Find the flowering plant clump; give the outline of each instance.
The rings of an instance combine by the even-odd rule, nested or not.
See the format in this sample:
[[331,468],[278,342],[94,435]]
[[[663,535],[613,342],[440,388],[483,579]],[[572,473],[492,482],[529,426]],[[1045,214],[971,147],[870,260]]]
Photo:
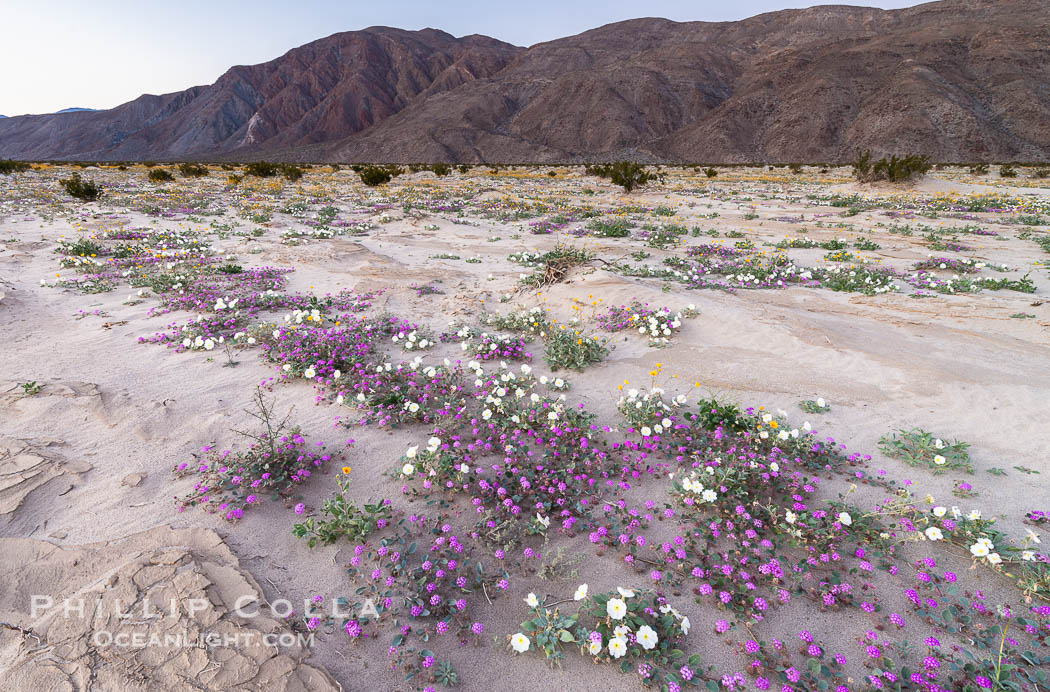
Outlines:
[[838,266],[828,269],[814,270],[813,275],[819,281],[820,285],[833,291],[858,292],[867,295],[875,295],[891,292],[898,290],[894,283],[895,275],[891,270],[879,268],[870,268],[851,265],[849,266]]
[[824,260],[831,262],[846,262],[863,264],[867,261],[862,257],[845,250],[835,250],[824,255]]
[[821,414],[830,411],[830,407],[822,397],[819,397],[815,400],[802,400],[799,405],[802,410],[808,413],[817,414]]
[[626,237],[630,235],[630,229],[635,225],[628,220],[623,218],[614,218],[612,219],[593,219],[587,225],[587,229],[591,231],[596,237],[615,238]]
[[685,226],[673,224],[663,224],[658,226],[653,224],[646,224],[643,229],[638,235],[646,240],[646,245],[653,248],[664,249],[676,243],[680,242],[683,237],[688,234],[688,230]]
[[992,290],[1011,290],[1023,293],[1030,294],[1036,291],[1036,284],[1029,278],[1029,274],[1026,274],[1018,280],[1005,278],[998,279],[987,277],[978,280],[977,284],[981,289]]
[[356,381],[336,382],[334,402],[356,407],[364,412],[360,424],[396,425],[412,421],[436,424],[456,418],[468,400],[462,367],[450,365],[424,366],[419,355],[412,362],[395,365],[388,362],[364,368],[364,374]]
[[520,337],[507,336],[495,334],[482,333],[478,341],[474,346],[474,357],[480,360],[494,360],[492,359],[526,361],[531,360],[532,354],[526,351],[527,342]]
[[1018,545],[994,527],[996,519],[983,517],[980,510],[961,511],[958,507],[935,506],[928,508],[909,501],[909,495],[903,491],[898,494],[899,499],[888,501],[875,508],[878,515],[896,517],[904,536],[913,540],[936,542],[941,541],[968,553],[975,563],[980,563],[1001,571],[1014,579],[1018,587],[1026,597],[1035,596],[1050,601],[1050,561],[1034,549],[1040,539],[1032,532]]
[[472,326],[459,324],[454,322],[449,324],[449,330],[440,334],[439,339],[441,343],[461,343],[470,341],[480,335],[480,331]]
[[242,518],[245,509],[259,502],[267,492],[275,499],[291,497],[293,490],[331,459],[331,455],[323,453],[323,447],[319,447],[317,452],[311,450],[297,427],[288,429],[288,417],[280,421],[273,415],[274,401],[267,401],[258,390],[255,399],[256,410],[247,412],[259,420],[263,429],[260,433],[241,433],[255,442],[245,451],[216,453],[209,450],[205,459],[192,465],[188,463],[179,464],[173,471],[177,477],[195,476],[197,480],[191,492],[176,502],[179,512],[191,506],[200,506],[211,512],[220,512],[230,521]]
[[578,614],[581,624],[588,632],[585,639],[581,639],[581,653],[591,656],[597,662],[619,663],[620,670],[625,673],[634,669],[645,684],[663,682],[685,684],[698,672],[701,662],[699,655],[693,655],[686,663],[682,647],[691,625],[689,619],[672,606],[664,595],[652,590],[619,588],[615,591],[598,594],[584,599]]
[[578,331],[565,329],[550,333],[547,339],[544,357],[551,369],[556,371],[563,368],[572,369],[581,371],[591,365],[599,363],[609,354],[608,340],[597,336],[586,335]]
[[625,673],[635,670],[646,685],[662,682],[682,685],[692,679],[701,664],[699,655],[694,655],[686,664],[676,669],[686,654],[679,648],[691,628],[689,619],[672,606],[663,595],[649,590],[620,588],[611,592],[589,595],[587,584],[578,587],[572,600],[579,602],[578,612],[572,615],[562,615],[559,609],[543,605],[535,595],[530,593],[525,600],[534,617],[520,624],[521,631],[508,637],[508,646],[518,653],[528,652],[534,642],[544,653],[550,665],[561,665],[563,644],[579,645],[581,654],[590,657],[597,663],[615,663]]
[[628,306],[612,307],[597,317],[598,326],[606,331],[614,332],[635,328],[640,334],[649,336],[651,346],[666,346],[670,338],[680,330],[683,319],[693,317],[698,314],[693,304],[680,312],[672,314],[668,307],[650,309],[648,305],[635,301]]
[[819,283],[814,279],[816,271],[797,266],[785,253],[779,252],[768,255],[764,252],[753,252],[748,249],[736,249],[718,245],[701,245],[689,248],[687,258],[671,257],[665,259],[664,263],[671,268],[668,278],[679,281],[692,288],[711,288],[729,291],[785,288],[790,285],[815,286]]
[[[928,558],[915,565],[916,578],[911,587],[905,590],[914,616],[939,625],[938,636],[928,636],[923,641],[922,669],[904,677],[930,683],[946,676],[955,681],[958,689],[970,692],[985,690],[1037,690],[1046,686],[1050,679],[1046,671],[1050,658],[1033,650],[1047,648],[1050,630],[1044,622],[1050,608],[1036,606],[1029,610],[1035,617],[1027,617],[1022,609],[1015,609],[1006,604],[992,602],[983,591],[965,591],[959,587],[957,575],[940,567],[934,558]],[[865,636],[864,642],[873,671],[867,680],[874,686],[895,680],[892,662],[882,660],[882,654],[896,643],[889,641],[879,642],[876,634],[869,631]],[[963,647],[947,646],[939,632],[954,632],[964,635],[972,645]],[[1035,636],[1026,644],[1019,640],[1022,632]],[[906,651],[905,647],[897,646],[897,651]],[[878,653],[878,658],[869,658]]]
[[400,344],[405,351],[416,351],[429,349],[435,346],[436,342],[436,337],[427,329],[421,329],[417,328],[410,331],[400,331],[391,337],[391,341],[396,344]]
[[958,274],[971,274],[978,273],[986,264],[972,259],[963,259],[929,255],[927,259],[915,263],[912,268],[917,271],[920,270],[931,270],[948,271]]
[[780,249],[799,248],[813,248],[820,247],[820,243],[818,241],[808,238],[800,238],[788,237],[775,244],[775,247]]
[[949,443],[923,430],[916,428],[909,430],[902,430],[884,435],[879,442],[879,449],[889,456],[900,459],[913,466],[924,466],[939,474],[950,469],[963,470],[971,474],[975,471],[968,452],[969,444],[958,440]]
[[665,391],[658,387],[654,387],[646,391],[631,389],[617,401],[617,408],[631,427],[637,430],[645,437],[652,435],[654,426],[658,435],[666,429],[670,429],[673,424],[672,418],[679,416],[679,408],[687,402],[687,397],[683,394],[665,401],[664,397]]
[[507,589],[509,576],[496,559],[480,555],[475,541],[454,532],[446,517],[426,517],[411,514],[407,519],[381,524],[381,537],[354,547],[348,571],[351,578],[364,584],[355,592],[363,598],[372,598],[378,611],[376,623],[392,617],[407,623],[394,638],[394,647],[402,646],[412,631],[417,630],[424,640],[451,631],[476,631],[469,617],[469,597],[475,593],[487,594],[490,600],[497,597]]
[[502,330],[544,337],[551,327],[546,314],[541,307],[535,307],[504,315],[500,315],[492,313],[486,313],[482,315],[481,320],[482,324]]
[[539,378],[539,383],[546,386],[550,389],[557,391],[566,391],[571,389],[571,383],[567,380],[560,377],[549,377],[544,375]]
[[261,323],[246,330],[247,337],[259,344],[266,359],[278,365],[283,377],[300,377],[313,381],[339,380],[344,375],[357,371],[378,352],[378,341],[385,336],[392,337],[403,330],[411,331],[411,327],[383,320],[353,319],[349,316],[345,316],[328,326],[283,326]]
[[534,593],[530,593],[525,599],[535,617],[520,624],[521,631],[508,637],[508,647],[519,654],[529,651],[535,642],[536,647],[542,650],[550,666],[560,666],[564,656],[561,650],[562,644],[578,643],[575,632],[577,628],[578,615],[565,616],[557,609],[542,607]]
[[410,284],[409,288],[416,291],[417,297],[421,297],[428,295],[442,294],[443,292],[437,287],[431,284]]
[[1034,510],[1026,513],[1025,518],[1026,522],[1036,525],[1045,524],[1050,524],[1050,512],[1045,512]]
[[[375,503],[366,503],[361,510],[346,495],[349,488],[349,475],[351,468],[348,466],[343,468],[343,474],[337,479],[338,491],[333,497],[324,500],[321,511],[326,519],[307,518],[304,522],[295,524],[292,534],[298,538],[305,538],[309,547],[313,548],[318,544],[329,545],[343,538],[352,541],[363,541],[367,536],[390,521],[392,514],[389,500]],[[304,505],[298,504],[296,508],[297,515],[305,511]]]
[[563,229],[566,224],[562,223],[557,223],[551,220],[529,221],[529,229],[531,234],[540,235],[550,234]]

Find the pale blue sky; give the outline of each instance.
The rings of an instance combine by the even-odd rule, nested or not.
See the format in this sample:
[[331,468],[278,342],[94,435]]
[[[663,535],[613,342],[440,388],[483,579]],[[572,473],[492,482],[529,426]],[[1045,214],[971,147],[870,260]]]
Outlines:
[[[425,0],[371,0],[367,2],[328,0],[252,0],[0,0],[0,43],[4,50],[0,65],[0,115],[51,112],[68,107],[110,108],[145,93],[165,93],[212,82],[232,65],[266,62],[294,47],[337,32],[384,24],[407,29],[438,28],[458,36],[479,33],[524,46],[573,34],[611,22],[642,16],[657,16],[679,21],[726,21],[780,9],[826,3],[791,0],[642,0],[553,0],[465,2]],[[874,0],[836,3],[894,8],[916,5],[915,0]]]

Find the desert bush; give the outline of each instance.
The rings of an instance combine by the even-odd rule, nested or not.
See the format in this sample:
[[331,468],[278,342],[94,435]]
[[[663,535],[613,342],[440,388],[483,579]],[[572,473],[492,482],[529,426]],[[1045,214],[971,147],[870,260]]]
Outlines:
[[1033,171],[1032,176],[1034,178],[1046,178],[1050,177],[1050,168],[1038,168]]
[[611,164],[590,164],[585,166],[585,173],[588,175],[603,178],[609,178],[611,174]]
[[359,171],[359,175],[361,182],[368,186],[373,187],[388,183],[392,178],[391,174],[385,168],[370,166]]
[[173,175],[169,171],[158,168],[154,168],[149,171],[148,176],[149,181],[157,183],[169,182],[175,179]]
[[969,166],[969,172],[974,175],[985,175],[989,172],[989,168],[988,164],[984,163],[980,163]]
[[341,166],[336,163],[334,163],[330,165],[330,169],[333,173],[337,172],[341,170]]
[[717,176],[717,170],[711,166],[704,170],[705,174],[708,178],[713,178]]
[[287,181],[294,182],[300,180],[304,173],[303,169],[301,167],[291,164],[280,164],[279,169],[281,174]]
[[286,179],[293,182],[302,178],[303,170],[298,166],[286,163],[282,164],[259,161],[250,163],[244,168],[244,174],[259,177],[272,177],[280,174]]
[[908,181],[924,174],[931,168],[931,163],[926,155],[916,154],[911,154],[901,157],[894,155],[888,158],[884,157],[878,160],[873,160],[871,152],[869,151],[858,155],[852,164],[855,178],[861,182],[871,182],[884,180],[895,183]]
[[70,178],[62,179],[60,183],[68,194],[76,199],[88,202],[95,201],[101,196],[102,192],[101,187],[96,184],[93,180],[84,181],[78,173],[74,173]]
[[662,178],[662,174],[656,173],[649,173],[644,166],[636,162],[619,161],[613,164],[610,169],[610,179],[612,183],[622,186],[626,192],[630,192],[636,187],[645,185],[650,181]]
[[227,172],[236,170],[237,166],[233,164],[228,163],[224,163],[219,166],[223,171],[227,171]]
[[803,164],[799,163],[790,163],[788,166],[791,172],[795,174],[800,174],[803,170]]
[[1000,168],[999,173],[1000,177],[1005,178],[1013,178],[1017,176],[1017,170],[1015,166],[1011,164],[1003,164]]
[[6,175],[18,172],[22,172],[31,168],[30,163],[8,159],[6,160],[0,160],[0,174]]
[[458,171],[462,174],[466,174],[469,170],[469,166],[465,164],[462,164],[458,166]]
[[274,177],[279,171],[279,165],[263,161],[258,161],[247,164],[244,170],[245,174],[258,177]]
[[446,163],[438,163],[430,166],[429,170],[439,177],[443,177],[448,175],[451,173],[452,169],[450,165]]
[[184,177],[206,177],[208,174],[208,169],[205,165],[186,162],[179,165],[178,168],[179,173]]
[[402,168],[394,166],[362,166],[358,172],[361,182],[370,187],[374,187],[388,183],[390,180],[404,172]]

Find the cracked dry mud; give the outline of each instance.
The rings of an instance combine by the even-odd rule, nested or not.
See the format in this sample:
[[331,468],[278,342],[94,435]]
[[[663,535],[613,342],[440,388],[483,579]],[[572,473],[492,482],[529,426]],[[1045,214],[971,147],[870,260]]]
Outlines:
[[37,438],[25,440],[0,435],[0,516],[11,514],[17,510],[31,493],[50,484],[50,489],[57,495],[69,490],[75,478],[91,469],[91,465],[82,461],[65,461],[55,455],[52,448],[63,443],[59,440]]
[[[164,526],[116,540],[63,548],[44,541],[21,538],[0,538],[0,580],[6,586],[0,594],[0,688],[10,690],[223,690],[276,689],[324,692],[342,689],[327,673],[300,661],[306,650],[300,646],[276,648],[265,643],[263,635],[289,632],[283,623],[269,616],[260,587],[216,533],[207,529],[174,529]],[[141,637],[167,637],[189,643],[183,646],[147,646],[146,640],[120,639],[137,633]],[[237,646],[201,646],[197,639],[204,633],[238,642]],[[35,594],[49,594],[50,608],[39,600],[36,614],[25,609]],[[259,612],[258,617],[242,617],[234,610],[240,598],[243,613]]]

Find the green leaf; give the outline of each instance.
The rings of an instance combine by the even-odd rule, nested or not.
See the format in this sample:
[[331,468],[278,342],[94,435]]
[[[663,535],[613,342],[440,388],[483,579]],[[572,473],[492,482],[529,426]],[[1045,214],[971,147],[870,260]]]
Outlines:
[[684,652],[679,649],[673,649],[669,655],[671,659],[676,659],[680,658],[684,656]]

